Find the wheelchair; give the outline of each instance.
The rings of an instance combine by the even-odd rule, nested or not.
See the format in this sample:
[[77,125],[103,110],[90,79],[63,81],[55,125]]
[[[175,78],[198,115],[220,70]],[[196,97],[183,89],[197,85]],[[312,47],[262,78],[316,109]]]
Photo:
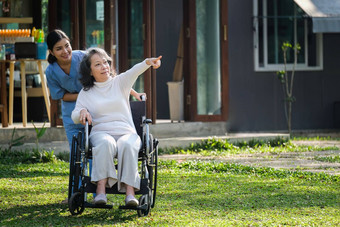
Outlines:
[[[121,209],[129,209],[136,210],[139,217],[147,216],[150,212],[151,208],[154,208],[156,199],[157,177],[158,153],[158,140],[156,139],[150,133],[149,124],[153,122],[149,119],[146,119],[146,106],[145,101],[130,101],[130,105],[134,123],[136,130],[142,141],[142,145],[138,155],[139,172],[141,179],[140,190],[135,192],[136,196],[141,195],[139,198],[139,204],[137,207],[125,206],[122,205],[117,208]],[[73,136],[70,163],[70,169],[68,193],[68,204],[69,210],[72,215],[80,215],[87,208],[97,208],[112,209],[114,205],[97,205],[87,202],[87,193],[96,193],[96,185],[91,182],[89,171],[89,162],[92,158],[92,147],[89,138],[91,127],[86,123],[84,133],[80,132],[76,135]],[[116,184],[111,188],[106,188],[106,194],[125,194],[118,191],[117,184]]]

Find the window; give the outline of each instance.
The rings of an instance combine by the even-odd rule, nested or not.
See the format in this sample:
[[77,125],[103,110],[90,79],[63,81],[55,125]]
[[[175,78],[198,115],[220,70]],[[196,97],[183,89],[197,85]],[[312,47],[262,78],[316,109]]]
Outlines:
[[87,48],[92,47],[97,47],[104,48],[104,1],[91,0],[87,0],[86,3],[86,46]]
[[[281,48],[283,42],[289,42],[294,45],[298,43],[301,47],[301,49],[298,55],[296,70],[323,70],[322,53],[322,33],[312,33],[312,22],[310,18],[306,17],[302,9],[297,6],[293,0],[254,0],[254,49],[255,71],[277,71],[283,69],[283,54]],[[287,53],[288,70],[292,68],[294,60],[294,52]]]

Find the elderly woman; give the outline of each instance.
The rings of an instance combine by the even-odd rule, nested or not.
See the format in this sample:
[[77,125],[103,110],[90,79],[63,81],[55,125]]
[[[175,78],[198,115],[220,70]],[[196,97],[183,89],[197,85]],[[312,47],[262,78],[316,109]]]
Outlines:
[[[46,39],[49,51],[48,60],[50,64],[47,68],[45,72],[49,89],[53,100],[62,100],[62,113],[63,123],[66,133],[70,148],[71,149],[73,135],[77,135],[79,131],[84,131],[83,125],[74,123],[71,119],[71,114],[74,108],[78,94],[82,88],[82,86],[79,80],[81,76],[78,70],[83,57],[86,53],[84,51],[76,50],[72,50],[69,37],[61,30],[55,29],[48,34]],[[132,89],[130,94],[140,101],[140,96],[146,93],[138,93]]]
[[[132,67],[130,70],[118,75],[113,75],[111,68],[111,60],[104,50],[97,48],[93,48],[88,50],[80,65],[81,81],[83,88],[79,93],[75,108],[72,113],[72,120],[76,123],[85,124],[86,119],[93,125],[90,137],[91,142],[93,146],[93,167],[91,177],[91,181],[97,185],[96,196],[94,200],[94,204],[106,204],[107,200],[105,191],[105,187],[111,187],[118,182],[118,191],[126,193],[126,197],[125,202],[127,206],[138,206],[138,201],[135,197],[135,191],[140,189],[140,178],[138,172],[138,153],[141,146],[141,141],[135,129],[129,104],[129,94],[132,87],[138,77],[151,66],[155,69],[159,68],[161,56],[157,58],[148,58]],[[114,158],[118,158],[118,168],[116,173],[114,162]]]

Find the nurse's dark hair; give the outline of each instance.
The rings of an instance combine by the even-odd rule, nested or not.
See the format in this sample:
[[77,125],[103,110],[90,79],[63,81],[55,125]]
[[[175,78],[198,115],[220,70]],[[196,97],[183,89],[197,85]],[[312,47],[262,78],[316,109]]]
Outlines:
[[[94,85],[95,79],[91,74],[91,59],[93,55],[97,54],[107,60],[111,68],[112,59],[103,49],[99,48],[91,48],[89,49],[88,49],[86,54],[83,58],[80,64],[79,71],[82,76],[81,75],[80,81],[83,86],[84,91],[88,90]],[[111,75],[112,73],[112,67],[111,69]]]
[[[47,44],[49,50],[52,51],[55,44],[58,42],[63,39],[68,39],[66,40],[70,41],[69,37],[61,30],[57,29],[54,30],[48,33],[46,40]],[[50,53],[48,56],[48,62],[51,64],[57,61],[56,57],[54,56]]]

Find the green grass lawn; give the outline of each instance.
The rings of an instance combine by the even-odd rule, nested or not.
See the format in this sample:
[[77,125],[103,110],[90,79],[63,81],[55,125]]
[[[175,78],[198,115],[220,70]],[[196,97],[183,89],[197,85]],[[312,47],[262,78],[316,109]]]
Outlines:
[[213,138],[205,140],[199,143],[191,144],[190,146],[183,148],[172,148],[160,149],[160,154],[193,154],[203,156],[225,156],[245,154],[276,154],[294,152],[326,151],[327,150],[339,150],[339,148],[335,146],[321,147],[317,146],[305,145],[296,145],[290,140],[283,138],[278,137],[274,139],[264,140],[253,139],[249,141],[231,143],[227,140]]
[[[160,163],[158,179],[158,191],[155,207],[147,217],[139,218],[136,212],[116,209],[108,210],[86,208],[83,214],[79,216],[72,216],[69,212],[67,206],[60,203],[67,197],[68,171],[68,163],[59,161],[57,163],[21,164],[0,164],[0,226],[97,226],[101,225],[134,226],[249,226],[340,226],[340,177],[330,177],[320,174],[308,174],[297,172],[276,170],[269,168],[250,168],[245,166],[214,163],[209,162],[205,163],[189,162],[178,163],[169,161]],[[108,200],[117,206],[123,202],[124,197],[110,195]]]

